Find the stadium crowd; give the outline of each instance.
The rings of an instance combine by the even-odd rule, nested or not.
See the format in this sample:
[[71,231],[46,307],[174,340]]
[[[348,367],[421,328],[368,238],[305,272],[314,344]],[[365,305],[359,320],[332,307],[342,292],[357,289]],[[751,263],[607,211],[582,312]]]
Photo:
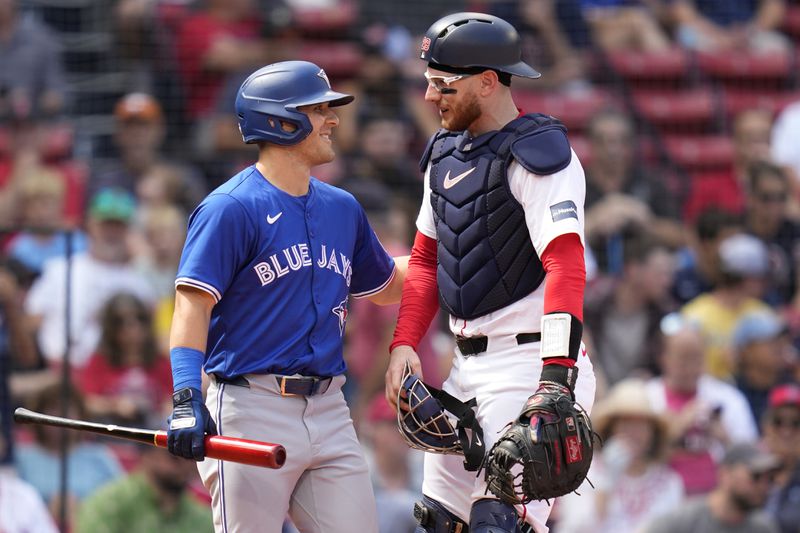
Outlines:
[[[592,420],[601,439],[586,486],[554,503],[552,532],[799,532],[800,528],[800,57],[800,2],[789,0],[262,0],[134,0],[74,2],[74,17],[56,1],[0,0],[0,531],[211,532],[210,503],[193,464],[159,450],[47,428],[14,426],[10,417],[18,405],[47,413],[140,427],[164,428],[172,387],[167,344],[174,294],[173,284],[190,212],[207,193],[254,158],[253,147],[242,144],[233,109],[235,89],[256,66],[286,59],[308,59],[323,66],[340,90],[357,95],[354,105],[337,109],[342,123],[334,134],[338,157],[315,175],[351,192],[361,202],[382,242],[394,256],[409,252],[423,187],[417,163],[427,137],[439,127],[435,111],[424,102],[424,64],[416,58],[421,33],[443,13],[468,10],[489,12],[510,20],[524,37],[527,61],[543,72],[541,80],[515,80],[513,89],[523,111],[548,113],[564,121],[586,172],[586,342],[600,378]],[[351,300],[346,333],[347,397],[373,476],[382,533],[411,533],[413,502],[420,497],[421,457],[401,440],[393,412],[383,397],[383,378],[397,310]],[[426,381],[438,387],[448,370],[454,342],[440,319],[420,347]],[[78,51],[79,36],[91,36],[81,17],[109,28],[101,60]],[[100,94],[85,85],[118,74],[125,82]],[[64,460],[68,482],[59,484]]]

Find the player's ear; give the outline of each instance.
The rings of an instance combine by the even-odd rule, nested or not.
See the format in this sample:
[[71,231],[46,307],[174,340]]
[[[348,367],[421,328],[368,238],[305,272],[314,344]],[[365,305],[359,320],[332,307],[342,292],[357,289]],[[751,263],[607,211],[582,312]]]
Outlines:
[[498,76],[496,72],[492,70],[486,70],[480,74],[480,92],[482,96],[487,96],[493,92],[500,85]]

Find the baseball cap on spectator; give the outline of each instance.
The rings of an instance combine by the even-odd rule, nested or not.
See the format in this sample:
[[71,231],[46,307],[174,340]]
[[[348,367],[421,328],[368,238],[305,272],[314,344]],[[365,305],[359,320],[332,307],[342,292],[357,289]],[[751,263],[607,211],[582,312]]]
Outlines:
[[136,201],[132,194],[125,190],[120,188],[104,188],[92,197],[89,208],[89,215],[96,220],[112,220],[125,222],[129,222],[134,216],[136,209]]
[[779,458],[767,451],[763,450],[752,444],[746,443],[738,443],[731,446],[725,453],[721,463],[724,466],[728,466],[745,465],[752,473],[764,473],[774,471],[781,467],[781,462]]
[[769,261],[768,250],[764,242],[754,236],[742,233],[738,233],[723,240],[719,246],[720,267],[725,274],[743,277],[762,277],[768,274],[769,268]]
[[775,338],[784,332],[786,328],[782,321],[775,313],[768,311],[760,311],[747,314],[738,321],[734,329],[732,340],[733,347],[737,350],[739,350],[754,342],[763,341]]
[[791,406],[800,408],[800,385],[790,383],[788,384],[778,385],[771,390],[768,398],[768,408],[773,409],[786,406]]
[[135,121],[146,122],[160,122],[163,118],[163,113],[160,105],[154,97],[144,93],[131,93],[126,95],[118,101],[115,107],[114,114],[115,118],[121,122]]

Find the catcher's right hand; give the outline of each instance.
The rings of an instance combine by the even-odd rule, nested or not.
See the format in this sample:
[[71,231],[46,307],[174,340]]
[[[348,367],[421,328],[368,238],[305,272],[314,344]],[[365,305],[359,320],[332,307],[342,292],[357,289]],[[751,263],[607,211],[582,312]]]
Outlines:
[[558,383],[543,381],[536,392],[527,401],[517,419],[494,445],[487,458],[485,479],[487,483],[487,489],[501,500],[512,505],[525,504],[533,500],[548,500],[570,493],[579,487],[587,475],[593,454],[593,433],[588,415],[575,401],[571,389]]

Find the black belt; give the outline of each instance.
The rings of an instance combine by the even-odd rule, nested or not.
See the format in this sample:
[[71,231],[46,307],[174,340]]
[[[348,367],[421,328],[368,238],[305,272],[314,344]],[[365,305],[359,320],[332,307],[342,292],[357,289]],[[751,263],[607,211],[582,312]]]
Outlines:
[[[298,395],[303,396],[311,396],[325,393],[328,389],[332,381],[332,377],[309,377],[287,376],[275,376],[281,395],[286,396]],[[215,373],[214,375],[217,382],[237,386],[249,387],[250,385],[247,379],[243,376],[239,376],[228,378]]]
[[[456,343],[462,355],[466,357],[478,354],[486,351],[488,344],[488,337],[484,336],[468,337],[456,336]],[[541,340],[541,332],[533,333],[521,333],[516,336],[516,341],[518,345],[529,343],[538,342]]]

